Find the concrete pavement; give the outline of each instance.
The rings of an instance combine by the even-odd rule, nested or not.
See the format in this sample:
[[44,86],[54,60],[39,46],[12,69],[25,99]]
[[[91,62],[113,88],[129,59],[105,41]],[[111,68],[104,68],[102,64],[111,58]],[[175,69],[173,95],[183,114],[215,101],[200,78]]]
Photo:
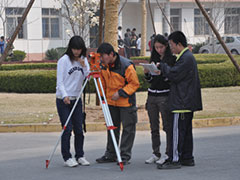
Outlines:
[[[240,179],[240,126],[229,126],[227,127],[221,127],[194,129],[194,150],[196,165],[195,167],[183,167],[177,170],[157,170],[155,164],[150,165],[144,164],[145,159],[151,155],[150,131],[138,131],[136,137],[131,164],[124,167],[123,173],[115,163],[105,164],[99,164],[95,163],[95,159],[103,155],[106,144],[106,132],[88,132],[85,136],[85,155],[92,165],[87,167],[68,168],[63,166],[63,161],[60,152],[60,145],[57,150],[49,167],[49,169],[45,169],[45,162],[53,148],[60,133],[0,133],[0,180],[64,180],[68,179],[75,180],[102,180],[123,179],[148,180],[152,179],[183,180],[236,180]],[[161,130],[162,140],[161,150],[164,152],[165,146],[165,135]]]

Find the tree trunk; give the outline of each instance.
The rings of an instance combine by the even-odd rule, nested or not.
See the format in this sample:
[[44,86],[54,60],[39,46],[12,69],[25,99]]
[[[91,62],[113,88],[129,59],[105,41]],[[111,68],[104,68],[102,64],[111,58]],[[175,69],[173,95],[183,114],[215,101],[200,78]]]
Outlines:
[[145,56],[146,54],[146,26],[147,28],[146,24],[147,16],[146,4],[146,0],[142,0],[142,22],[141,37],[141,56]]
[[118,9],[120,2],[120,0],[106,0],[106,4],[105,9],[106,9],[105,20],[104,40],[104,42],[108,42],[109,43],[113,46],[115,51],[118,52],[118,41],[117,43],[118,35],[117,29],[118,27]]

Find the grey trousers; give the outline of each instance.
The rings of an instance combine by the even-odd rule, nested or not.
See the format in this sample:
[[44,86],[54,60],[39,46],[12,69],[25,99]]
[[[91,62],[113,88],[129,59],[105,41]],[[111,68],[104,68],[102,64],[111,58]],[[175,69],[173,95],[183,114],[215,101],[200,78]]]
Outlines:
[[[116,139],[118,145],[119,141],[121,124],[121,122],[123,127],[122,131],[120,147],[120,151],[121,157],[124,160],[130,160],[131,158],[131,153],[135,137],[136,132],[137,114],[137,107],[134,106],[130,107],[119,107],[109,106],[109,108],[113,123],[113,124],[118,128],[114,130],[114,132]],[[114,146],[112,140],[110,132],[108,130],[107,145],[105,155],[106,156],[110,158],[116,158],[116,154]]]
[[153,154],[154,154],[158,157],[161,157],[160,148],[161,143],[160,136],[160,122],[159,117],[160,119],[159,113],[161,113],[162,121],[163,125],[163,129],[166,133],[166,152],[164,152],[168,155],[171,150],[170,147],[172,147],[172,131],[173,119],[173,115],[168,109],[168,96],[148,96],[147,102],[146,105],[146,109],[147,109],[150,122],[151,131],[151,135]]

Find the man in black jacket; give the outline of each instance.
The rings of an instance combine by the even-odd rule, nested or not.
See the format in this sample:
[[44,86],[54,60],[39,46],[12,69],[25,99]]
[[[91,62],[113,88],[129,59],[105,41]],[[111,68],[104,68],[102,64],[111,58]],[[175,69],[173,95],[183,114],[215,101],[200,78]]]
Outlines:
[[174,169],[179,168],[183,165],[188,166],[194,166],[195,164],[193,154],[193,146],[192,123],[193,115],[194,111],[202,110],[201,90],[196,60],[192,54],[187,47],[187,41],[185,35],[180,31],[176,31],[170,34],[168,38],[171,50],[174,54],[179,54],[173,67],[171,67],[164,63],[160,63],[158,67],[163,75],[169,79],[171,83],[170,88],[169,102],[169,106],[170,110],[174,113],[173,134],[172,150],[168,160],[162,164],[158,164],[158,169]]

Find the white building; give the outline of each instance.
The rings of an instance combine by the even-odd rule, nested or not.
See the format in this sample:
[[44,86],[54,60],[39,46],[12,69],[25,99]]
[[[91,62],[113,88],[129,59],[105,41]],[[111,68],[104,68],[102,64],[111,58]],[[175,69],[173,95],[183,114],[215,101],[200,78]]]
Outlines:
[[[43,59],[47,50],[53,48],[66,46],[70,37],[66,32],[67,29],[71,29],[66,25],[66,21],[60,15],[57,9],[61,9],[61,5],[56,0],[35,0],[35,1],[25,21],[25,22],[14,43],[15,49],[25,51],[28,55],[26,59],[29,60],[39,60]],[[169,18],[174,30],[180,30],[184,32],[191,44],[204,41],[212,34],[207,23],[197,6],[194,0],[157,0],[164,9],[166,16]],[[218,29],[221,34],[240,34],[240,0],[201,0],[205,8],[214,21]],[[24,10],[29,2],[29,0],[0,0],[0,36],[5,34],[5,37],[10,37],[14,30]],[[123,34],[127,28],[137,28],[137,33],[141,33],[141,0],[128,0],[119,17],[119,25],[123,27]],[[155,0],[151,0],[151,8],[156,32],[162,34],[166,32],[170,33],[170,29],[164,18],[160,9]],[[147,7],[147,37],[149,38],[154,32],[148,6]],[[90,38],[93,39],[96,37],[97,27],[91,29]],[[121,0],[120,8],[125,1],[125,0]],[[89,44],[90,41],[86,43]]]
[[[40,60],[44,58],[46,50],[51,48],[60,47],[66,46],[67,39],[67,35],[65,32],[65,28],[63,25],[62,20],[59,16],[57,11],[55,11],[55,8],[60,8],[60,4],[52,0],[36,0],[33,5],[25,21],[23,26],[18,34],[14,44],[15,49],[25,51],[27,54],[27,60]],[[0,5],[0,12],[5,22],[5,24],[0,18],[0,35],[3,35],[5,31],[5,37],[10,37],[16,27],[17,23],[20,19],[24,10],[29,2],[29,0],[7,0],[1,0]],[[8,2],[8,4],[5,3]]]

